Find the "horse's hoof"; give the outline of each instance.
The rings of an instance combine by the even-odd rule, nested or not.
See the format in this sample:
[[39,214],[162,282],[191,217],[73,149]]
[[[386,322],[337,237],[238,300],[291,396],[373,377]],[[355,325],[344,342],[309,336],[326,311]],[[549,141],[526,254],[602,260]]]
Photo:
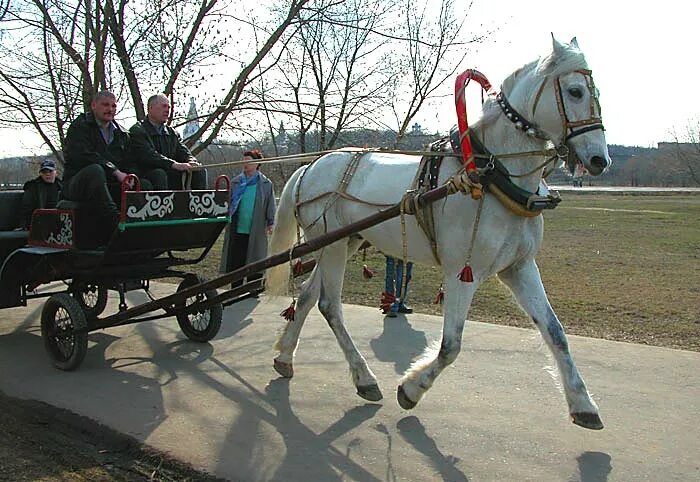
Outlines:
[[402,385],[399,385],[397,391],[397,400],[399,404],[403,409],[408,410],[413,409],[418,403],[409,399],[406,394],[404,390]]
[[600,430],[604,428],[604,426],[598,414],[594,413],[581,412],[571,414],[572,422],[577,425],[581,426],[581,427],[593,430]]
[[361,386],[357,386],[357,394],[361,397],[369,401],[377,401],[382,400],[383,396],[377,384],[371,384],[373,385]]
[[274,368],[276,372],[280,375],[285,378],[292,378],[294,373],[293,366],[291,363],[282,362],[277,359],[274,359]]

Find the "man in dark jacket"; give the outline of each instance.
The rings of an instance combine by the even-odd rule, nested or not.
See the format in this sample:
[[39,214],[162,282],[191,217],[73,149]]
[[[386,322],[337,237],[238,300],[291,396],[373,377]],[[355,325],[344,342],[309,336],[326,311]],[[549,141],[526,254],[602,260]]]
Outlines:
[[64,146],[65,166],[62,197],[68,200],[86,203],[109,225],[113,227],[118,222],[119,212],[115,199],[119,202],[120,184],[130,172],[141,176],[141,186],[142,190],[162,189],[166,182],[165,173],[161,171],[141,172],[132,158],[131,145],[129,133],[114,120],[117,108],[116,98],[111,91],[99,91],[91,104],[91,112],[82,114],[72,122],[67,132]]
[[58,200],[59,193],[61,189],[61,181],[57,178],[56,165],[54,161],[50,159],[46,159],[40,164],[39,176],[25,183],[21,209],[21,213],[22,229],[29,229],[30,226],[32,214],[35,209],[48,209],[55,208]]
[[[150,96],[147,102],[147,118],[137,123],[129,129],[133,142],[135,158],[143,168],[163,168],[167,174],[169,190],[179,190],[184,188],[199,189],[206,189],[207,185],[206,172],[184,144],[176,131],[166,124],[169,118],[171,106],[167,96],[160,94]],[[191,182],[183,184],[183,174],[191,173]]]

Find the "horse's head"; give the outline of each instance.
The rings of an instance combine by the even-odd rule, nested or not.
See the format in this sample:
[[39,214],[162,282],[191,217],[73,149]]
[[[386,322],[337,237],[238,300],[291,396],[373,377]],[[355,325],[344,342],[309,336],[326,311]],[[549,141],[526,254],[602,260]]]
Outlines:
[[577,164],[581,164],[591,175],[600,175],[611,163],[607,148],[598,97],[598,92],[587,64],[575,38],[568,44],[561,44],[553,38],[553,50],[549,55],[537,61],[527,65],[504,81],[503,90],[511,90],[508,95],[512,104],[520,106],[519,109],[530,122],[529,129],[524,129],[530,135],[552,141],[567,163],[567,167],[573,173]]

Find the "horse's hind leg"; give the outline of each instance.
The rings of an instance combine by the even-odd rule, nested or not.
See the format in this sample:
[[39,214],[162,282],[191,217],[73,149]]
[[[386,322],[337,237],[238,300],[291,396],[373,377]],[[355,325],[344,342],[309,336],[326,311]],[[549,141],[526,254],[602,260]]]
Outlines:
[[302,285],[296,306],[296,310],[294,318],[285,325],[275,344],[275,349],[279,351],[278,355],[274,360],[274,368],[282,377],[291,378],[293,375],[293,362],[294,354],[296,350],[301,330],[310,310],[319,298],[321,282],[320,276],[318,272],[318,268],[315,268],[310,276]]
[[[321,285],[319,305],[319,310],[327,321],[337,340],[348,362],[353,382],[356,387],[358,395],[370,401],[377,401],[383,398],[375,376],[368,366],[366,361],[355,345],[345,326],[342,313],[341,296],[346,261],[349,247],[347,242],[339,242],[325,248],[318,266],[321,277]],[[356,249],[355,245],[351,243],[350,249]]]
[[531,259],[499,273],[499,277],[511,290],[519,303],[532,318],[553,354],[563,381],[564,391],[573,423],[589,429],[602,429],[603,425],[598,414],[598,408],[590,396],[570,353],[567,339],[562,326],[548,301],[535,260]]
[[[274,359],[274,368],[282,377],[291,378],[293,375],[293,360],[297,347],[302,327],[310,311],[319,298],[321,283],[321,275],[318,269],[315,267],[308,279],[302,284],[296,306],[296,310],[294,319],[288,322],[279,336],[275,344],[275,349],[279,352],[278,356]],[[348,255],[354,254],[364,240],[357,238],[351,238],[348,242]]]

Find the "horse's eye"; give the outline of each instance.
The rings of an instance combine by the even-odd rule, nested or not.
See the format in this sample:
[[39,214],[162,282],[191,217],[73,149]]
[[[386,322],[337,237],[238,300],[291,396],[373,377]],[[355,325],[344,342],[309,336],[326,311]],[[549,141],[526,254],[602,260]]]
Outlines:
[[576,87],[573,87],[568,89],[568,93],[573,97],[577,99],[581,99],[583,96],[583,92],[580,88]]

